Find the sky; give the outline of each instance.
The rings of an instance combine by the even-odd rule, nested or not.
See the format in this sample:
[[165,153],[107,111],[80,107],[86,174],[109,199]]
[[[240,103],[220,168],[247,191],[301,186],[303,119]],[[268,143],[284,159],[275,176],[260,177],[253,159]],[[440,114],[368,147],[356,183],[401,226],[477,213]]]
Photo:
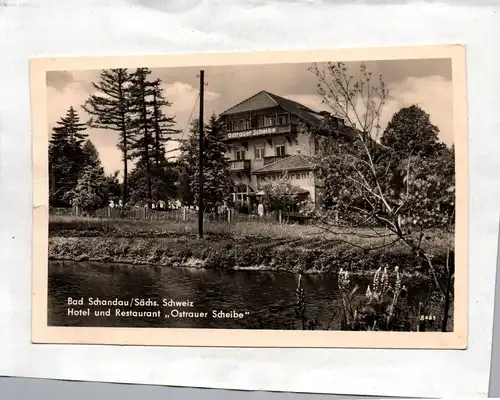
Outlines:
[[[194,67],[156,68],[152,70],[152,78],[162,79],[165,96],[173,104],[166,110],[168,115],[175,116],[177,128],[184,132],[179,135],[185,138],[189,135],[189,122],[198,116],[199,70],[205,69],[205,116],[209,116],[213,113],[218,114],[258,92],[264,90],[299,102],[317,111],[326,110],[330,111],[322,102],[316,91],[317,79],[309,69],[311,63],[282,64]],[[389,91],[389,97],[381,115],[381,128],[385,127],[395,113],[402,108],[414,104],[419,106],[430,115],[431,122],[439,128],[441,140],[449,145],[453,144],[453,115],[451,69],[451,61],[446,59],[390,60],[364,62],[374,78],[381,75]],[[94,93],[92,82],[98,82],[101,70],[81,70],[77,71],[47,71],[48,128],[49,132],[71,105],[79,112],[82,121],[86,121],[88,116],[81,107],[90,94]],[[89,137],[98,150],[106,173],[122,170],[121,152],[116,147],[118,138],[116,132],[108,130],[88,129]],[[347,64],[349,74],[359,77],[360,62],[348,62]],[[174,141],[169,144],[169,149],[175,150],[179,145]]]

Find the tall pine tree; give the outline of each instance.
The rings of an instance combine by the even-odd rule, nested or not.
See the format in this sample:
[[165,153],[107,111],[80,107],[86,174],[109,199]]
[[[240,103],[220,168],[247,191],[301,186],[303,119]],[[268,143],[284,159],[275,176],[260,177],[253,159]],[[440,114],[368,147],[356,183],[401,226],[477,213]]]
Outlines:
[[127,69],[110,69],[101,71],[100,82],[91,84],[97,90],[97,94],[90,95],[83,107],[87,113],[91,115],[89,123],[92,127],[117,131],[119,135],[119,140],[116,147],[122,152],[123,170],[123,203],[125,204],[128,199],[128,162],[131,158],[130,150],[132,143],[132,137],[130,123],[130,91],[131,77]]
[[76,148],[81,148],[87,136],[85,132],[86,128],[85,124],[80,122],[80,118],[73,106],[70,106],[67,112],[65,117],[63,117],[58,121],[56,122],[57,126],[53,128],[54,134],[52,138],[53,142],[60,141],[64,141],[69,143]]
[[[203,191],[205,211],[209,212],[217,210],[217,208],[225,203],[230,201],[231,188],[233,183],[230,177],[228,160],[226,156],[227,146],[224,141],[224,130],[220,120],[213,114],[205,125],[204,134],[204,163],[203,174],[204,180]],[[199,197],[199,154],[198,131],[199,123],[197,119],[191,124],[190,137],[182,143],[181,148],[182,153],[179,159],[180,172],[179,183],[183,203],[187,205],[198,205]]]
[[171,103],[164,97],[160,79],[156,79],[152,84],[153,99],[152,99],[154,131],[154,157],[156,166],[158,167],[165,155],[165,145],[173,138],[170,136],[180,133],[180,130],[174,129],[175,123],[175,117],[166,115],[163,109],[171,106]]
[[194,194],[194,190],[197,190],[197,178],[199,154],[198,134],[199,130],[199,120],[196,119],[191,122],[189,137],[180,141],[180,149],[181,153],[177,163],[179,171],[178,182],[177,186],[182,204],[186,206],[195,206]]
[[205,127],[205,133],[204,154],[205,158],[204,171],[204,199],[206,199],[208,211],[215,211],[220,206],[229,201],[233,182],[230,177],[229,166],[229,162],[226,155],[227,149],[227,145],[224,140],[225,136],[225,132],[221,121],[213,113]]
[[[146,199],[150,207],[152,202],[158,200],[165,200],[160,197],[169,197],[174,187],[176,179],[172,165],[166,161],[165,144],[172,139],[172,135],[179,133],[175,128],[175,118],[167,115],[167,109],[172,104],[164,97],[161,79],[150,80],[152,71],[147,68],[138,68],[131,76],[130,100],[131,122],[131,127],[134,137],[131,154],[133,158],[137,160],[134,175],[134,199],[138,198],[138,192],[142,196],[142,200]],[[146,180],[146,191],[144,187],[137,182],[143,182]],[[143,187],[139,191],[138,187]]]
[[84,156],[82,145],[87,136],[85,124],[81,123],[77,112],[71,105],[65,116],[58,121],[53,129],[52,136],[49,143],[49,163],[50,179],[49,192],[50,202],[52,206],[66,206],[70,205],[68,197],[68,193],[74,188],[76,184],[83,167],[84,161]]
[[144,168],[146,172],[147,188],[147,199],[149,208],[152,203],[152,185],[151,168],[154,161],[154,137],[155,131],[154,116],[154,112],[151,106],[152,102],[151,98],[156,91],[152,83],[148,79],[152,71],[147,68],[138,68],[131,77],[132,82],[131,91],[131,103],[130,103],[132,114],[131,127],[134,134],[134,141],[131,154],[137,161],[136,168]]

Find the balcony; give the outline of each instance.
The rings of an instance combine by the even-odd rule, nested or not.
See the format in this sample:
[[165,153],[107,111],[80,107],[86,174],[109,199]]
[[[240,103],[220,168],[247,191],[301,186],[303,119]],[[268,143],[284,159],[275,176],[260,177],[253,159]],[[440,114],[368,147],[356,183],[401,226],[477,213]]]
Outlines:
[[242,139],[247,138],[280,134],[284,134],[293,133],[297,131],[297,125],[288,124],[286,125],[277,125],[265,127],[260,127],[248,130],[228,131],[226,135],[226,140]]
[[263,158],[264,162],[264,166],[268,165],[277,161],[283,159],[287,157],[289,157],[289,155],[283,155],[279,156],[273,156],[265,157]]
[[229,162],[229,168],[231,172],[241,172],[250,171],[250,160],[232,160],[230,161]]

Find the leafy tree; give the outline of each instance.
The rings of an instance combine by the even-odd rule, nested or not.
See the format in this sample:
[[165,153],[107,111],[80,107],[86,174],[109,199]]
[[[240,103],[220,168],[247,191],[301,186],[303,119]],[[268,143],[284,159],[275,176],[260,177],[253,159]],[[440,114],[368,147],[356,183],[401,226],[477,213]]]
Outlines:
[[[345,232],[339,225],[345,225],[350,227],[371,226],[373,233],[361,232],[362,237],[383,239],[383,247],[399,242],[407,246],[415,255],[417,263],[426,268],[434,280],[436,290],[443,300],[449,295],[451,286],[442,284],[438,278],[438,268],[447,282],[454,273],[452,267],[444,269],[442,265],[435,265],[435,255],[430,242],[444,231],[453,229],[455,215],[454,182],[454,154],[437,140],[437,128],[431,125],[427,114],[417,107],[409,107],[396,114],[383,135],[380,143],[376,142],[381,128],[379,122],[388,94],[381,76],[377,82],[373,80],[370,72],[362,64],[359,79],[349,74],[348,67],[342,63],[328,63],[324,69],[315,65],[311,70],[318,77],[318,93],[326,105],[330,106],[334,113],[345,120],[345,127],[322,126],[318,129],[310,127],[311,132],[319,137],[316,173],[325,183],[325,207],[318,210],[308,210],[309,214],[318,225],[335,234]],[[367,248],[353,242],[353,246],[362,247],[369,250],[375,241],[370,240]],[[448,309],[444,314],[447,319]]]
[[[118,179],[119,171],[116,171],[111,174],[104,176],[104,196],[105,200],[102,205],[106,205],[109,200],[113,199],[117,204],[122,194],[122,186]],[[90,166],[89,171],[94,171],[97,165],[97,169],[103,170],[99,154],[97,149],[93,143],[88,139],[84,144],[82,149],[84,156],[84,163],[82,166],[82,170],[88,172],[86,168]]]
[[116,171],[111,174],[105,176],[106,196],[108,200],[112,200],[117,203],[119,200],[122,193],[122,186],[119,181],[118,176],[120,171]]
[[84,124],[80,123],[80,119],[78,114],[75,109],[71,106],[64,117],[57,121],[57,125],[53,129],[52,136],[49,143],[49,148],[50,194],[50,203],[54,206],[63,206],[68,205],[67,193],[74,188],[81,172],[84,159],[82,144],[87,136],[85,132],[86,128]]
[[77,206],[85,210],[93,210],[104,206],[107,200],[108,190],[107,184],[105,176],[98,153],[97,151],[88,158],[81,175],[78,180],[76,186],[68,194],[68,198],[70,198],[72,206]]
[[285,172],[277,181],[273,181],[266,184],[263,187],[264,194],[263,201],[266,206],[269,210],[275,211],[279,210],[288,212],[293,211],[298,204],[299,200],[296,190],[290,181],[287,173]]
[[93,87],[97,90],[97,94],[90,95],[83,107],[86,112],[92,116],[88,124],[94,128],[114,130],[118,132],[120,140],[117,144],[118,149],[122,152],[123,170],[123,202],[126,203],[128,198],[128,162],[131,158],[130,151],[132,140],[132,136],[130,124],[130,91],[131,77],[126,69],[121,68],[117,69],[109,69],[101,71],[100,80],[98,83],[92,82]]
[[82,148],[84,163],[87,164],[98,162],[99,158],[99,154],[96,147],[95,146],[90,140],[86,140]]
[[416,156],[423,157],[432,156],[446,147],[439,139],[439,129],[431,123],[429,115],[423,109],[415,105],[401,109],[394,115],[381,136],[381,144],[394,150],[395,154],[400,157],[405,157]]

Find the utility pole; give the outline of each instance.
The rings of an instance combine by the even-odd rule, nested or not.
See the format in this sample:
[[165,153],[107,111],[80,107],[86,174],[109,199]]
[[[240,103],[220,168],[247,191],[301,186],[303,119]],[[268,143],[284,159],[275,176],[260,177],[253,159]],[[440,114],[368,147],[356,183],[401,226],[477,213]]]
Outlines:
[[204,119],[203,115],[204,107],[204,70],[200,70],[200,95],[199,99],[200,103],[199,128],[199,205],[199,213],[198,217],[199,229],[199,239],[203,238],[203,213],[204,209],[203,196],[203,188],[204,184],[203,173],[204,147]]

